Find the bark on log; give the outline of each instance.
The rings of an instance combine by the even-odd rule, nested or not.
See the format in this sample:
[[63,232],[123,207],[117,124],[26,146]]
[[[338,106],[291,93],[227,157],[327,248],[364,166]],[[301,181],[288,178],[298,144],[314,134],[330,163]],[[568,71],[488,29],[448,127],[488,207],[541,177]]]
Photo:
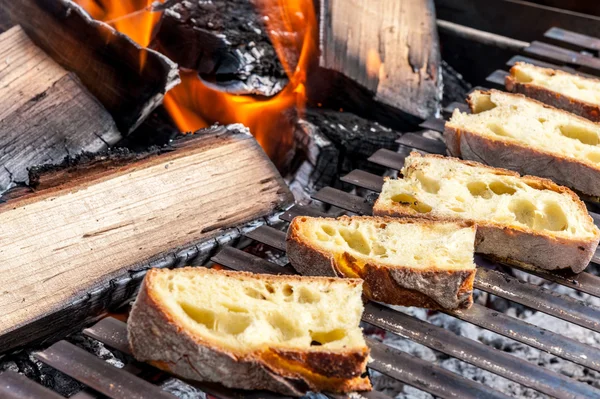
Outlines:
[[74,74],[66,71],[31,41],[19,26],[10,29],[0,35],[0,58],[2,62],[0,69],[0,193],[14,182],[27,182],[27,168],[38,164],[62,162],[65,157],[75,155],[84,151],[98,152],[117,142],[121,136],[111,116],[101,104],[91,95]]
[[[76,163],[65,169],[50,169],[39,178],[34,192],[20,196],[0,205],[0,309],[0,353],[65,328],[88,316],[91,309],[98,310],[110,304],[98,305],[97,300],[106,297],[102,294],[116,277],[122,277],[122,300],[135,291],[135,285],[131,286],[132,274],[153,265],[168,266],[184,263],[191,256],[198,253],[200,244],[221,235],[229,229],[270,214],[291,203],[291,194],[275,168],[248,131],[239,125],[208,129],[176,141],[173,149],[143,156],[122,154],[85,163]],[[78,308],[78,314],[65,314],[66,309]],[[89,295],[97,299],[92,304],[88,301]],[[82,308],[82,303],[93,307]]]
[[[318,88],[319,93],[313,93],[313,101],[334,105],[327,96],[334,96],[340,107],[360,115],[374,116],[384,123],[397,128],[405,127],[407,121],[413,123],[418,119],[426,119],[438,112],[441,95],[440,58],[433,0],[378,0],[369,2],[354,0],[321,0],[320,6],[321,36],[320,40],[321,54],[319,66],[327,71],[321,79],[321,85],[330,82],[331,89]],[[326,97],[319,99],[320,93]]]
[[6,18],[14,25],[20,25],[35,43],[66,69],[75,73],[92,94],[98,99],[111,114],[122,132],[127,133],[136,128],[144,119],[162,100],[164,93],[179,82],[177,65],[158,52],[140,47],[124,35],[120,34],[107,24],[94,20],[79,6],[68,0],[0,0],[1,15],[4,19],[1,26],[6,26]]

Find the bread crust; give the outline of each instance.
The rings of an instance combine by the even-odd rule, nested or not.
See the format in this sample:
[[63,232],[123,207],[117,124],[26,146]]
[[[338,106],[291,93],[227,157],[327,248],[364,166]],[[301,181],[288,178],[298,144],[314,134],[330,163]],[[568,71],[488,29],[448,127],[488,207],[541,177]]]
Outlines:
[[[297,217],[291,223],[286,237],[288,259],[294,268],[303,275],[313,275],[336,277],[358,277],[364,280],[363,291],[366,298],[376,301],[399,306],[414,306],[435,309],[467,309],[473,304],[472,295],[473,285],[476,269],[468,270],[440,270],[434,266],[418,268],[399,265],[394,268],[374,262],[364,264],[346,252],[338,256],[322,250],[312,243],[304,239],[305,235],[301,233],[303,217]],[[379,223],[394,222],[414,223],[415,219],[375,218]],[[463,221],[458,221],[459,226],[470,227],[474,224]],[[372,219],[374,218],[355,217],[353,219]],[[336,220],[325,218],[317,218],[324,220]]]
[[[523,263],[549,270],[564,269],[569,268],[577,274],[586,268],[594,254],[600,240],[600,232],[596,231],[596,236],[589,240],[570,239],[555,236],[550,233],[541,233],[529,228],[518,226],[508,227],[491,222],[479,221],[471,221],[477,224],[476,252],[494,256],[498,258],[505,259],[510,263]],[[398,203],[390,207],[383,204],[377,199],[373,210],[374,214],[382,216],[417,217],[432,220],[457,221],[465,221],[463,219],[419,213],[408,206]],[[527,175],[521,177],[528,184],[536,188],[550,190],[570,196],[582,212],[587,215],[589,222],[594,223],[585,205],[573,191],[564,186],[560,186],[548,179]],[[520,177],[519,173],[474,162],[455,159],[455,161],[468,165],[480,168],[486,168],[491,172],[500,175],[509,175]],[[427,155],[424,157],[445,158],[439,155]],[[415,152],[411,156],[423,156]]]
[[[371,389],[370,381],[361,375],[365,372],[370,349],[339,351],[304,351],[270,347],[265,347],[250,353],[241,355],[206,340],[181,326],[162,303],[153,289],[153,280],[159,271],[154,269],[148,272],[142,284],[128,321],[128,340],[134,357],[140,361],[148,362],[158,368],[191,380],[218,382],[228,387],[248,390],[261,389],[268,390],[291,396],[301,396],[310,391],[323,391],[340,392],[363,391]],[[289,281],[299,279],[295,276],[268,276]]]
[[[509,142],[509,141],[481,135],[476,132],[454,126],[450,122],[446,122],[444,132],[444,137],[450,156],[481,162],[496,167],[502,167],[516,171],[521,174],[538,176],[553,180],[559,184],[569,187],[584,194],[594,197],[600,197],[600,167],[595,167],[582,161],[569,158],[519,144]],[[565,111],[559,110],[535,100],[529,99],[544,107],[568,114],[574,118],[580,118],[589,123],[589,121],[577,116],[572,115]],[[468,99],[467,101],[472,109],[472,102]],[[524,97],[521,93],[512,95]],[[490,93],[495,90],[491,90],[483,93]]]
[[[510,74],[505,77],[505,86],[508,91],[522,94],[554,107],[568,111],[596,122],[600,122],[600,106],[586,101],[550,90],[542,86],[531,83],[519,83],[515,77],[516,69],[520,65],[526,63],[518,62],[510,69]],[[557,74],[573,75],[567,72],[546,68],[541,68],[543,73],[550,76]]]

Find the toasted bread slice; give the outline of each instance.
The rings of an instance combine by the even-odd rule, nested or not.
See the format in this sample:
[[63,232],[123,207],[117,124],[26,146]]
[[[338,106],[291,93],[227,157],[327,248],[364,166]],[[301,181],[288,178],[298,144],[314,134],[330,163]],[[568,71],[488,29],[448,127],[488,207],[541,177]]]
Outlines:
[[450,309],[467,308],[472,304],[472,287],[476,270],[473,258],[475,235],[475,225],[462,222],[436,222],[412,218],[344,217],[338,219],[326,218],[296,217],[290,225],[287,238],[287,253],[292,266],[302,274],[360,278],[364,279],[364,293],[368,299],[395,305]]
[[370,382],[364,377],[369,351],[359,326],[363,310],[361,280],[312,277],[265,275],[187,267],[173,270],[159,269],[150,270],[145,278],[128,320],[128,339],[135,358],[188,379],[217,382],[229,387],[244,389],[264,389],[298,397],[309,391],[347,392],[371,389]]
[[588,195],[595,197],[600,197],[600,125],[586,119],[541,103],[518,94],[510,94],[494,90],[486,91],[478,91],[472,93],[468,99],[473,114],[462,113],[456,109],[450,120],[446,123],[444,135],[450,154],[465,159],[477,161],[493,166],[506,168],[525,174],[544,177]]
[[517,62],[511,69],[504,83],[508,91],[520,93],[557,108],[563,109],[596,122],[600,122],[600,80],[585,77],[554,69],[540,67],[522,62]]
[[404,178],[385,181],[382,192],[375,204],[374,211],[376,215],[399,216],[416,216],[434,220],[466,220],[477,224],[476,251],[508,262],[528,264],[547,269],[559,269],[570,268],[575,272],[580,272],[586,267],[594,253],[600,239],[600,232],[580,199],[570,189],[556,185],[550,180],[529,176],[523,176],[511,171],[489,167],[478,163],[433,155],[425,156],[413,152],[406,160],[402,171]]

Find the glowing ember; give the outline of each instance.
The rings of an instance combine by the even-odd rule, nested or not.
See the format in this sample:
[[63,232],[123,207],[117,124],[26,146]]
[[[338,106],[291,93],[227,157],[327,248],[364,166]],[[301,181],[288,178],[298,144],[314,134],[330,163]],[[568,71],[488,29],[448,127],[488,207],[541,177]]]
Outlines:
[[[293,144],[293,126],[294,112],[302,112],[306,101],[305,86],[308,66],[316,57],[316,40],[317,28],[313,0],[261,0],[257,2],[268,30],[270,38],[285,69],[290,82],[280,93],[269,99],[258,99],[252,96],[240,96],[223,92],[204,82],[192,71],[181,71],[182,83],[165,95],[164,105],[179,128],[182,132],[192,132],[217,122],[222,124],[241,123],[247,126],[276,165],[283,166],[286,157]],[[95,18],[109,23],[121,32],[126,34],[142,46],[149,46],[153,28],[160,18],[160,13],[150,11],[151,0],[77,0],[77,2]]]

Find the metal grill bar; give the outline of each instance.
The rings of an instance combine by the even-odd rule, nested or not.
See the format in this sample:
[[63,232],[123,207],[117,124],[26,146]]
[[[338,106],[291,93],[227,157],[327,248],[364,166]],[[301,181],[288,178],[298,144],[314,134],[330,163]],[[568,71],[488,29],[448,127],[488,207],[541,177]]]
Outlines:
[[381,149],[377,150],[374,154],[370,156],[367,160],[382,166],[397,170],[401,169],[404,163],[404,159],[410,154],[410,150],[403,148],[401,152],[397,152],[386,149]]
[[600,350],[581,343],[575,340],[539,327],[480,305],[474,303],[471,308],[465,311],[461,310],[445,312],[448,314],[499,334],[573,362],[600,372]]
[[9,370],[0,374],[0,398],[7,399],[37,399],[41,398],[48,399],[64,399],[63,397],[22,375],[18,373]]
[[312,198],[344,209],[351,212],[363,215],[368,215],[372,213],[372,205],[367,202],[364,198],[330,187],[325,187],[313,195]]
[[[461,112],[465,113],[469,113],[471,112],[469,107],[467,103],[461,102],[453,102],[443,108],[443,112],[449,115],[453,113],[455,109],[459,109]],[[445,144],[443,148],[443,149],[445,153]]]
[[257,273],[282,274],[297,274],[291,266],[279,266],[273,263],[245,252],[233,247],[224,247],[218,254],[211,258],[215,263],[236,269],[243,269],[250,272]]
[[305,206],[294,205],[280,216],[280,219],[286,221],[291,221],[294,217],[299,216],[303,216],[324,217],[329,215],[320,211],[311,207]]
[[[507,398],[509,397],[484,385],[461,377],[454,373],[436,366],[429,362],[388,346],[372,339],[367,339],[373,361],[369,363],[369,367],[384,374],[401,381],[411,380],[413,386],[439,397],[456,397],[465,399],[488,398]],[[413,373],[418,373],[422,378],[418,379],[410,378]]]
[[[482,306],[475,304],[469,310],[461,311],[446,311],[447,314],[483,327],[510,338],[590,368],[600,371],[600,350],[563,336],[535,326],[518,319],[510,317]],[[252,238],[257,241],[283,251],[286,250],[285,233],[268,226],[261,226],[253,231]],[[504,274],[479,268],[476,278],[480,279],[487,284],[495,284],[494,277],[515,280]],[[572,306],[562,308],[572,308],[579,309],[583,305],[576,300]],[[536,287],[531,285],[524,294],[531,297],[533,291]],[[505,284],[500,283],[501,289],[508,289]],[[576,312],[575,317],[580,313]],[[540,299],[544,300],[545,296]],[[590,309],[597,313],[594,309]]]
[[505,79],[508,75],[509,73],[503,70],[496,70],[486,78],[486,81],[500,87],[504,87],[505,83]]
[[475,287],[482,290],[554,316],[600,333],[600,311],[577,300],[560,294],[555,293],[547,289],[524,282],[500,272],[478,268],[474,284]]
[[445,123],[444,119],[430,118],[420,124],[419,127],[423,128],[424,129],[429,129],[440,132],[443,132]]
[[578,382],[560,374],[547,370],[523,360],[470,339],[457,335],[450,331],[415,318],[374,303],[368,303],[365,307],[363,320],[369,323],[461,360],[509,379],[554,397],[562,398],[595,397],[600,395],[599,391],[586,384]]
[[348,174],[340,178],[341,181],[361,187],[376,192],[380,192],[383,185],[384,181],[383,177],[366,172],[362,170],[357,169],[352,171]]
[[544,33],[544,36],[558,41],[570,44],[587,49],[599,51],[600,49],[600,39],[582,34],[577,33],[559,28],[553,27]]
[[[447,153],[445,144],[441,141],[427,138],[423,135],[426,131],[418,133],[406,133],[396,140],[397,143],[430,153],[443,154]],[[468,106],[463,103],[453,103],[448,106],[451,107],[455,107],[464,112],[468,111]],[[462,110],[466,108],[467,111]]]
[[51,366],[103,394],[114,399],[159,398],[168,399],[175,399],[175,397],[156,386],[132,374],[111,365],[80,348],[65,341],[60,341],[47,349],[34,355],[39,360]]
[[592,56],[565,49],[560,47],[537,41],[533,41],[528,47],[524,49],[524,52],[530,54],[546,59],[563,63],[570,65],[576,65],[585,67],[596,72],[600,72],[600,60]]
[[570,72],[574,72],[574,69],[572,68],[561,66],[547,62],[532,58],[520,55],[515,55],[507,61],[506,65],[512,67],[518,62],[523,62],[527,63],[541,67],[554,69],[558,69],[567,70]]

